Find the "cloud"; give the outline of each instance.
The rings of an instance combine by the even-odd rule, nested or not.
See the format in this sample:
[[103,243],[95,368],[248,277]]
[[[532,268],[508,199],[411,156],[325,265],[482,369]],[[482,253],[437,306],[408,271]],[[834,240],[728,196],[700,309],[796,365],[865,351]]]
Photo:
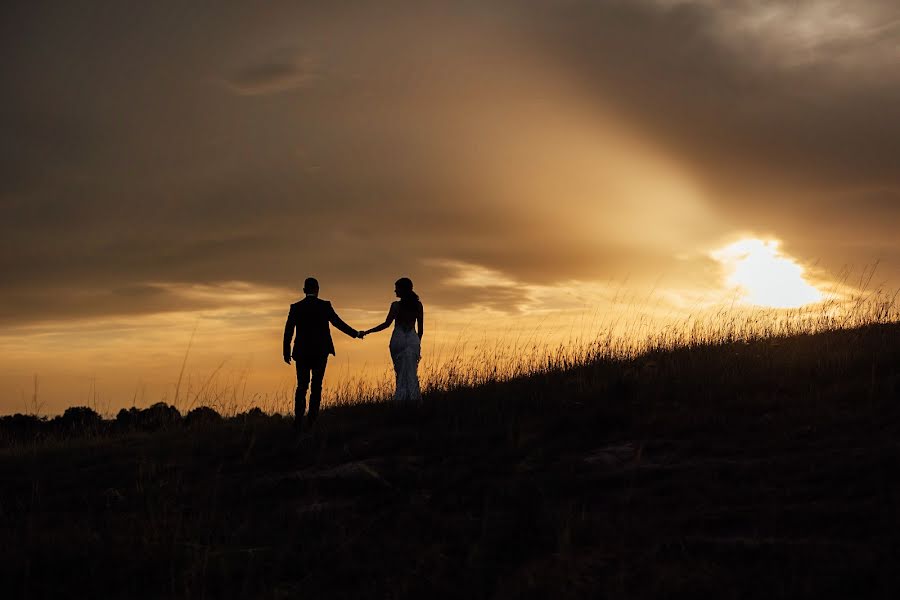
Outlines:
[[[51,324],[73,319],[90,321],[122,317],[134,317],[151,314],[207,312],[225,308],[240,311],[262,307],[269,308],[283,304],[284,290],[240,281],[225,281],[212,284],[173,282],[153,282],[134,284],[124,284],[105,289],[88,285],[58,285],[6,295],[0,310],[0,326],[10,333],[20,329],[27,331],[42,323]],[[57,298],[64,298],[64,308]]]
[[237,70],[224,81],[230,90],[239,95],[249,96],[266,95],[289,91],[308,85],[313,77],[314,62],[310,55],[301,53],[294,49],[286,49],[282,48],[273,51],[263,59],[246,65]]
[[792,69],[823,65],[855,70],[849,76],[881,74],[881,69],[896,61],[898,54],[895,38],[900,22],[900,13],[889,3],[870,0],[802,0],[798,2],[786,2],[779,0],[738,0],[725,3],[714,0],[647,0],[669,12],[692,6],[708,14],[707,32],[722,44],[774,67]]
[[[898,27],[880,29],[876,24],[899,17],[889,2],[856,2],[843,5],[820,0],[801,3],[771,2],[725,3],[701,1],[620,3],[571,3],[566,10],[544,10],[531,25],[534,35],[567,71],[579,78],[586,92],[614,103],[623,116],[652,132],[655,139],[690,162],[709,179],[753,185],[754,178],[841,183],[899,180],[900,174],[890,157],[900,153],[900,119],[892,118],[900,104],[900,75],[887,66],[896,60]],[[838,63],[849,53],[866,57],[862,64],[846,70]]]
[[[656,2],[495,2],[443,8],[362,3],[349,9],[277,1],[266,14],[236,2],[173,23],[170,9],[147,5],[128,40],[98,34],[86,10],[56,8],[45,15],[23,3],[15,36],[0,39],[4,55],[17,57],[0,76],[5,91],[0,152],[5,166],[0,173],[0,317],[5,323],[153,312],[231,302],[229,294],[202,299],[154,287],[157,283],[216,286],[233,280],[293,295],[306,275],[319,276],[325,294],[346,308],[382,309],[397,276],[410,275],[430,305],[459,308],[483,305],[514,311],[535,293],[574,281],[652,281],[661,274],[695,282],[709,274],[696,264],[693,276],[674,256],[714,246],[736,228],[779,237],[791,255],[834,263],[880,256],[896,263],[893,234],[900,179],[900,76],[882,65],[897,38],[894,3]],[[501,274],[510,284],[462,285],[480,273]],[[125,9],[103,13],[112,32]],[[165,32],[170,44],[145,44]],[[248,102],[242,97],[261,95],[272,101]],[[207,38],[193,35],[202,21]]]

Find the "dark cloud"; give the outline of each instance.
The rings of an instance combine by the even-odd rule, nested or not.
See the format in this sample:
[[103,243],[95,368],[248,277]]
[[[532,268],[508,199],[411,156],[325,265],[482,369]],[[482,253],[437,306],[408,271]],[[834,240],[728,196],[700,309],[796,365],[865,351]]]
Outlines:
[[[790,4],[693,2],[628,2],[547,4],[531,23],[533,34],[592,93],[614,102],[621,113],[648,130],[675,153],[695,162],[703,174],[753,186],[752,177],[777,177],[806,182],[845,184],[897,183],[900,175],[896,156],[900,156],[900,78],[885,60],[888,55],[896,61],[897,11],[892,9],[895,26],[864,31],[835,48],[823,43],[813,60],[796,41],[797,34],[764,19],[764,11]],[[805,2],[838,20],[851,21],[865,7],[890,7],[890,3],[858,2],[839,7],[827,2]],[[844,69],[839,59],[855,49],[871,51],[873,42],[885,49],[871,53],[869,68]],[[741,20],[753,18],[752,9],[759,10],[755,36],[740,39]],[[815,20],[805,27],[816,28]]]
[[50,283],[41,287],[6,293],[0,308],[0,326],[9,327],[30,323],[51,322],[70,317],[87,318],[96,317],[140,315],[151,313],[208,308],[216,305],[212,301],[201,302],[190,301],[161,287],[145,284],[128,285],[107,289],[81,284],[56,284]]
[[242,95],[262,95],[276,93],[291,90],[308,84],[313,76],[313,60],[309,55],[305,55],[294,49],[276,49],[262,60],[242,67],[225,81],[235,93]]

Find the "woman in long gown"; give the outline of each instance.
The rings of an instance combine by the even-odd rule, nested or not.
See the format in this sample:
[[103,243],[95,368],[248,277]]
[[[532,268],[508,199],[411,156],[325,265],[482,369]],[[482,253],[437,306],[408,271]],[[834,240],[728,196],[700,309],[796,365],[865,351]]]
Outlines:
[[400,402],[409,402],[422,400],[417,372],[418,363],[421,357],[421,340],[423,333],[423,306],[418,296],[413,290],[413,282],[405,277],[395,281],[395,293],[399,300],[392,303],[385,321],[381,324],[363,332],[363,336],[384,330],[394,322],[394,327],[389,346],[396,376],[396,388],[394,400]]

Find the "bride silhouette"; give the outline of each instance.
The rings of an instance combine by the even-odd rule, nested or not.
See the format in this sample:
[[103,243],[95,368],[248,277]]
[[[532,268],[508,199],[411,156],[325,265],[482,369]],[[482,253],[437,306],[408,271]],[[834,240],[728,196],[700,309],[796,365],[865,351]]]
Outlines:
[[[395,281],[395,293],[399,300],[392,303],[385,321],[381,324],[361,333],[362,336],[384,330],[393,322],[394,327],[389,346],[396,376],[396,388],[394,400],[400,402],[421,401],[421,395],[417,371],[418,364],[421,357],[421,340],[423,333],[423,306],[418,296],[413,290],[413,282],[405,277]],[[417,331],[413,326],[417,325]]]

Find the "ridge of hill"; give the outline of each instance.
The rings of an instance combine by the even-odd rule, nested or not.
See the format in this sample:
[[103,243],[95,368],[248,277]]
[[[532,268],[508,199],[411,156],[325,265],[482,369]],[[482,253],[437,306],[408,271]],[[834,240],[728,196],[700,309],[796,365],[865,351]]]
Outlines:
[[472,388],[433,393],[418,407],[374,403],[325,409],[314,431],[295,437],[288,418],[257,413],[222,421],[200,420],[194,426],[65,439],[45,444],[15,443],[0,451],[0,566],[5,598],[32,597],[383,598],[664,598],[894,598],[900,595],[900,402],[900,324],[882,324],[810,335],[680,348],[621,361],[609,360]]

